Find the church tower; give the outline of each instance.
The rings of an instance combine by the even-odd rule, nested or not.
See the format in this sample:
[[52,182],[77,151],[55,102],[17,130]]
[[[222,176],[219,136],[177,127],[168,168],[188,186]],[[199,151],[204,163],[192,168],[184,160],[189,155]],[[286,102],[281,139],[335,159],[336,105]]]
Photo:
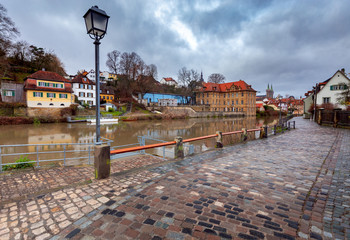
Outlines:
[[268,86],[266,90],[266,97],[269,99],[273,99],[273,98],[274,93],[273,88],[271,83],[271,89],[269,83]]

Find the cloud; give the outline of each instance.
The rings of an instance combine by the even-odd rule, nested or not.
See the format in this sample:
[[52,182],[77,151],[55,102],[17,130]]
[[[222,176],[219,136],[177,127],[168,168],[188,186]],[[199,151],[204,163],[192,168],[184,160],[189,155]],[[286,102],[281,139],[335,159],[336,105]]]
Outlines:
[[[178,70],[184,66],[203,72],[205,78],[215,71],[226,75],[227,81],[245,80],[257,90],[264,92],[268,83],[273,84],[276,93],[299,96],[308,90],[317,82],[323,81],[333,75],[336,70],[344,67],[349,69],[350,55],[346,53],[350,47],[350,33],[348,29],[350,1],[300,1],[288,0],[284,1],[228,0],[171,0],[165,1],[157,0],[141,1],[117,0],[113,1],[99,1],[97,5],[111,16],[107,34],[100,45],[101,57],[101,68],[106,69],[105,63],[107,53],[113,50],[136,52],[148,63],[157,64],[159,78],[171,76],[176,79]],[[26,1],[14,0],[6,0],[3,4],[8,10],[9,15],[19,28],[22,34],[21,38],[35,45],[54,50],[64,63],[68,72],[72,74],[81,68],[90,69],[94,67],[94,54],[93,41],[87,36],[82,16],[96,1],[78,0],[74,1],[64,0],[58,1],[30,0]]]

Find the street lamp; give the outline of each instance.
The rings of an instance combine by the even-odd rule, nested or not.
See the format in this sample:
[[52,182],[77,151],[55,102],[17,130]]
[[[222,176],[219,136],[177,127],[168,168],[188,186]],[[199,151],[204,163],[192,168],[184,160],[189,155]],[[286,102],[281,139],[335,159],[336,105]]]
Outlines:
[[94,39],[95,49],[95,68],[96,90],[96,144],[101,144],[100,139],[100,94],[99,61],[99,50],[100,40],[105,36],[107,29],[108,21],[109,17],[106,12],[98,8],[98,6],[93,6],[87,11],[83,17],[85,21],[87,32],[89,34],[90,38]]

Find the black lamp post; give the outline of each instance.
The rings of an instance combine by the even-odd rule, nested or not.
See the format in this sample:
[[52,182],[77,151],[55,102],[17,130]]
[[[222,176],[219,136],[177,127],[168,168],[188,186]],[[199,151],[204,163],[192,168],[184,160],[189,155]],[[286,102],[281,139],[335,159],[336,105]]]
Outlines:
[[282,98],[279,96],[278,95],[277,100],[279,101],[279,105],[278,103],[280,111],[279,112],[279,125],[281,125],[281,120],[282,122],[281,115],[281,109],[282,107],[281,102]]
[[109,17],[106,12],[100,9],[96,6],[93,6],[87,11],[83,17],[85,21],[87,32],[91,38],[95,40],[94,42],[95,46],[95,67],[96,89],[96,144],[101,144],[100,139],[100,98],[99,63],[99,50],[100,40],[105,36],[107,29],[108,21]]

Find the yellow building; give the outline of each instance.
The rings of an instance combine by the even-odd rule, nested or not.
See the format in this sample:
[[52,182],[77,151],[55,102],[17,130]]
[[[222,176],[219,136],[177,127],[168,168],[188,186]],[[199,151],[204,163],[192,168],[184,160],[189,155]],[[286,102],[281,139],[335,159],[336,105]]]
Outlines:
[[107,94],[101,93],[100,95],[100,99],[106,101],[108,103],[112,103],[114,100],[114,95],[112,94]]
[[56,108],[69,107],[74,101],[74,96],[72,93],[72,84],[67,80],[58,74],[53,72],[43,71],[38,71],[28,76],[25,80],[24,87],[27,104],[28,107]]

